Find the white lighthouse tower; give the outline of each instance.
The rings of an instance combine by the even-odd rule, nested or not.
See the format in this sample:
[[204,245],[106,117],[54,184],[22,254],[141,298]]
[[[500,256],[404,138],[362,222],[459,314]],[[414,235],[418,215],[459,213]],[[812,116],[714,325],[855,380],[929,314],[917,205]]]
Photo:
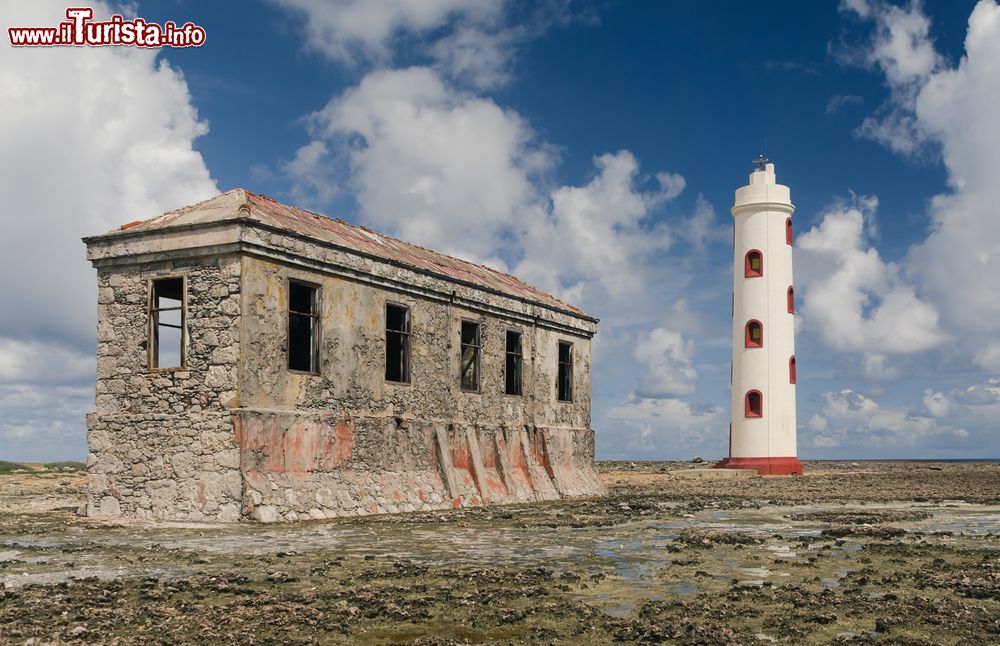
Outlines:
[[802,466],[797,457],[796,438],[796,371],[794,337],[794,290],[792,276],[792,214],[794,210],[788,187],[776,183],[774,165],[762,156],[755,161],[755,170],[750,174],[749,183],[736,191],[732,214],[734,218],[734,251],[732,353],[732,409],[729,454],[717,467],[756,469],[760,474],[802,475]]

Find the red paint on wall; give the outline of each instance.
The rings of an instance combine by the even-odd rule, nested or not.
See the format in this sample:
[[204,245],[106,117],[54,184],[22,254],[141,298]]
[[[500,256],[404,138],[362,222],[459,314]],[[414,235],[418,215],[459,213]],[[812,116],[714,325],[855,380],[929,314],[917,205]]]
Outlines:
[[287,427],[280,421],[284,418],[273,415],[233,415],[236,443],[241,448],[241,465],[244,472],[277,473],[300,475],[315,471],[334,471],[349,462],[353,454],[354,434],[353,424],[348,420],[340,420],[332,424],[324,419],[295,418]]

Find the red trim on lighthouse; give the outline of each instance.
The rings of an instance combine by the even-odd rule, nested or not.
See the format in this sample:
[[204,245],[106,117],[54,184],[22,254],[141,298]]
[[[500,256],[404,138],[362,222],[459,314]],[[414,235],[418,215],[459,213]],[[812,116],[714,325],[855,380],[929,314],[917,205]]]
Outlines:
[[786,219],[786,242],[789,246],[793,244],[793,229],[791,216]]
[[[745,278],[760,277],[763,275],[763,256],[760,250],[752,249],[745,254]],[[753,267],[754,261],[756,259],[756,268]]]
[[760,475],[794,475],[801,476],[803,472],[803,466],[796,456],[789,456],[785,457],[728,457],[715,464],[714,468],[747,469],[757,470]]
[[792,355],[789,360],[789,378],[790,384],[796,384],[796,359],[794,355]]
[[794,291],[793,286],[789,286],[787,290],[787,312],[794,314],[795,309],[794,298]]

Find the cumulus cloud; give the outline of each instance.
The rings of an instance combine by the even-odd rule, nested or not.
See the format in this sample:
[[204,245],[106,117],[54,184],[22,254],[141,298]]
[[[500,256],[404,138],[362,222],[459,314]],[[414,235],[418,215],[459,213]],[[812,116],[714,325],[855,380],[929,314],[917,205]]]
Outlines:
[[454,82],[480,89],[493,88],[504,84],[511,79],[511,68],[520,46],[544,33],[552,25],[572,20],[568,3],[553,0],[510,8],[507,0],[393,0],[378,2],[359,0],[270,0],[275,4],[288,10],[302,22],[308,48],[341,63],[392,68],[398,51],[405,50]]
[[[828,392],[823,395],[824,406],[821,413],[814,416],[806,426],[807,432],[801,441],[805,447],[824,450],[839,449],[856,455],[872,449],[882,452],[917,450],[946,447],[963,443],[970,433],[964,428],[941,422],[928,415],[915,414],[905,408],[880,405],[877,401],[851,389],[843,389],[837,392]],[[931,399],[936,412],[941,412],[941,403]]]
[[865,372],[875,377],[895,376],[886,372],[885,353],[911,353],[925,350],[940,344],[945,338],[938,327],[938,314],[934,307],[919,298],[914,287],[903,278],[898,264],[883,261],[870,240],[878,201],[872,197],[859,197],[848,203],[837,203],[824,214],[819,224],[797,238],[796,272],[801,289],[801,311],[804,327],[815,331],[826,344],[837,350],[860,351],[872,353],[866,360]]
[[886,105],[862,125],[862,129],[893,150],[910,153],[927,141],[938,145],[948,174],[950,190],[930,200],[931,230],[926,240],[912,247],[904,265],[917,280],[924,300],[939,313],[941,326],[960,342],[974,364],[987,371],[1000,371],[1000,346],[995,341],[996,320],[1000,320],[1000,281],[991,280],[1000,256],[1000,227],[996,227],[996,204],[1000,202],[1000,186],[993,172],[1000,160],[1000,123],[993,114],[1000,101],[1000,7],[992,0],[980,0],[969,17],[964,56],[954,66],[937,53],[930,35],[930,22],[919,3],[913,2],[901,7],[874,0],[845,2],[844,9],[874,24],[867,46],[860,49],[865,60],[883,72],[892,95]]
[[402,33],[418,34],[440,28],[453,18],[460,17],[475,23],[489,23],[495,21],[502,11],[503,0],[392,0],[380,2],[370,2],[362,0],[271,0],[276,4],[302,17],[308,46],[332,58],[347,62],[369,59],[384,63],[391,61],[393,40]]
[[[624,445],[602,447],[602,453],[612,459],[628,455],[642,454],[645,459],[657,459],[676,458],[687,453],[692,455],[698,453],[713,457],[722,454],[728,438],[728,412],[721,407],[713,406],[698,408],[679,398],[650,398],[631,393],[627,397],[609,410],[605,419],[624,426]],[[605,439],[598,436],[599,443]]]
[[652,256],[669,248],[672,240],[665,225],[650,225],[646,217],[659,205],[677,196],[685,188],[682,176],[666,173],[656,173],[653,186],[647,191],[639,187],[640,171],[638,161],[628,150],[598,156],[593,160],[599,173],[585,186],[562,186],[551,193],[551,208],[542,206],[529,215],[521,241],[525,255],[515,268],[515,274],[581,304],[633,300],[645,290],[646,280],[652,268],[646,265]]
[[[99,234],[123,223],[203,199],[218,191],[193,141],[207,132],[207,124],[198,118],[182,74],[155,52],[132,48],[13,48],[0,44],[0,142],[0,192],[4,197],[4,231],[0,239],[0,268],[7,278],[0,285],[0,376],[6,397],[17,397],[17,409],[4,407],[3,434],[28,439],[33,431],[51,438],[55,428],[70,436],[76,457],[83,455],[83,424],[78,397],[69,407],[63,405],[66,383],[76,381],[83,390],[93,375],[92,363],[96,316],[96,281],[85,260],[81,236]],[[0,23],[7,25],[48,25],[64,18],[65,2],[4,3],[0,8]],[[28,440],[7,444],[7,450],[38,454],[68,452]],[[95,3],[96,15],[110,16],[108,4]]]
[[917,0],[912,0],[904,6],[893,5],[882,0],[852,0],[842,2],[841,10],[875,24],[868,42],[865,47],[841,47],[837,52],[841,60],[879,69],[884,75],[891,92],[890,98],[872,115],[865,119],[857,132],[903,154],[915,154],[928,140],[927,133],[920,122],[911,113],[921,86],[930,74],[942,65],[942,59],[936,51],[929,35],[931,24]]
[[642,392],[644,396],[657,397],[676,395],[688,395],[694,392],[694,383],[698,373],[693,365],[694,343],[684,339],[680,333],[659,327],[643,335],[635,346],[633,357],[645,367],[646,372],[642,382]]
[[[550,151],[536,143],[530,127],[518,114],[500,107],[490,99],[467,95],[450,87],[436,72],[426,67],[371,72],[358,86],[331,100],[326,107],[309,118],[315,138],[297,156],[327,140],[346,152],[350,175],[349,181],[366,223],[409,240],[480,262],[495,254],[495,240],[511,233],[512,225],[537,197],[532,178],[548,169],[554,159]],[[288,169],[300,190],[315,183],[315,164]]]

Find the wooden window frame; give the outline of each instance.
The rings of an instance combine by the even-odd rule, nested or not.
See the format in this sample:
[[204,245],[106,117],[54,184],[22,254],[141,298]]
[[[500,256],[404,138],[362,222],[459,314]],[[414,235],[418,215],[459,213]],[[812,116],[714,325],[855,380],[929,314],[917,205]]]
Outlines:
[[[459,368],[459,381],[462,392],[477,394],[481,393],[482,377],[482,337],[483,325],[482,321],[467,319],[460,319],[459,334],[460,339]],[[474,387],[467,387],[465,380],[465,367],[464,363],[465,351],[467,347],[473,349],[473,373],[475,382]],[[463,326],[468,325],[475,325],[476,331],[474,343],[464,343]]]
[[[147,368],[148,372],[161,372],[182,371],[187,369],[187,354],[188,336],[187,327],[188,299],[187,278],[186,274],[167,274],[148,278],[147,285]],[[158,367],[159,331],[160,326],[180,329],[181,333],[180,346],[180,366]],[[177,307],[160,308],[155,306],[157,298],[155,284],[156,282],[181,279],[181,305]],[[159,312],[180,311],[180,325],[159,323]]]
[[[393,384],[411,384],[411,344],[412,330],[411,307],[402,303],[390,301],[386,301],[384,310],[385,344],[385,382]],[[400,335],[401,364],[402,379],[398,380],[388,378],[389,364],[389,340],[390,334]],[[398,309],[403,311],[403,330],[389,329],[389,307]]]
[[[318,284],[293,278],[287,278],[287,296],[285,304],[286,314],[285,320],[286,324],[285,348],[286,358],[285,366],[288,372],[306,375],[317,376],[321,374],[320,350],[321,341],[322,301],[322,287]],[[305,316],[312,319],[310,364],[311,370],[303,370],[291,367],[291,320],[293,314],[300,316]],[[313,290],[312,305],[314,312],[300,312],[291,310],[291,293],[292,285],[302,286]]]
[[[574,376],[574,345],[572,342],[560,340],[557,344],[557,401],[563,403],[572,403],[574,394],[573,382]],[[568,346],[568,360],[563,362],[561,350],[564,346]]]
[[[505,330],[504,339],[505,358],[504,365],[504,394],[510,396],[523,396],[524,357],[523,350],[523,341],[524,335],[522,330],[518,329],[509,328]],[[516,369],[516,392],[511,392],[509,387],[510,385],[508,380],[512,361]],[[515,351],[511,351],[508,341],[511,334],[517,335],[517,342]]]

